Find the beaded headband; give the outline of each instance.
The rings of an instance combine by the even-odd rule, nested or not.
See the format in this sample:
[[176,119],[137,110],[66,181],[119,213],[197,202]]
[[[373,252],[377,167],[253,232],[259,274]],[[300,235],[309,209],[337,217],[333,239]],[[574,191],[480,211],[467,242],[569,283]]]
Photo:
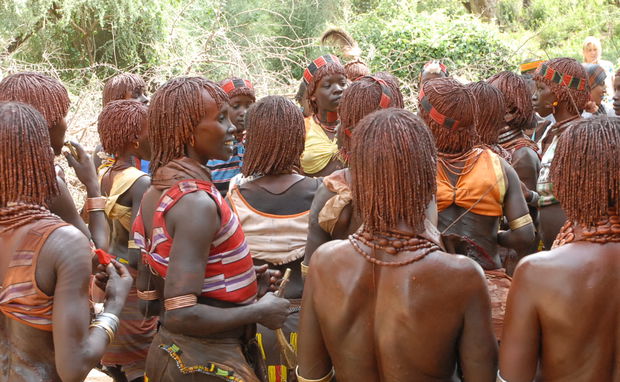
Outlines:
[[316,59],[304,70],[303,77],[304,82],[306,86],[312,81],[317,70],[322,67],[330,63],[336,63],[340,64],[339,60],[336,56],[329,54],[320,57]]
[[[366,78],[374,81],[380,85],[382,93],[378,105],[379,109],[385,109],[390,107],[392,99],[392,93],[385,81],[377,77],[373,76],[364,76],[354,80],[357,81]],[[344,128],[344,132],[348,137],[352,137],[352,131],[348,128]]]
[[253,85],[250,81],[236,78],[234,79],[230,79],[224,82],[221,86],[222,89],[228,94],[229,94],[235,89],[246,87],[250,89],[253,89]]
[[538,74],[543,78],[555,83],[569,88],[578,90],[582,91],[586,89],[586,84],[587,80],[585,78],[581,78],[562,73],[550,67],[546,64],[541,64],[540,69]]
[[537,69],[540,64],[546,61],[544,60],[537,60],[535,61],[529,62],[521,64],[519,67],[521,74],[523,74],[529,72],[529,71]]
[[594,66],[593,70],[586,66],[586,72],[588,76],[588,80],[591,88],[605,83],[605,80],[607,76],[604,69],[598,65],[592,65]]
[[460,125],[460,121],[450,118],[444,115],[434,108],[430,102],[428,96],[425,96],[423,86],[420,90],[419,97],[418,97],[420,105],[429,113],[429,115],[436,123],[449,129],[455,129]]

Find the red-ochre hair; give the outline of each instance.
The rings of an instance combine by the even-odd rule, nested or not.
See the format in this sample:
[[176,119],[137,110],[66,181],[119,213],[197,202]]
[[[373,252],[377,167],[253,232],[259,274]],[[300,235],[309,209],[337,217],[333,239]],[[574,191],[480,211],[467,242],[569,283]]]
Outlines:
[[177,77],[168,81],[158,89],[152,97],[148,111],[149,134],[151,145],[152,159],[150,168],[153,175],[158,168],[165,165],[172,160],[185,156],[185,147],[190,141],[195,129],[199,122],[207,116],[207,108],[210,101],[214,100],[219,111],[229,100],[227,95],[216,83],[201,77]]
[[467,85],[474,95],[477,101],[479,113],[476,128],[482,143],[489,145],[493,145],[498,143],[499,130],[505,125],[505,119],[506,107],[502,92],[497,88],[483,81],[479,81]]
[[[371,77],[363,77],[351,83],[343,93],[340,102],[338,111],[341,123],[338,132],[338,139],[344,149],[349,151],[350,141],[350,135],[359,121],[364,117],[372,112],[380,109],[389,107],[398,108],[403,108],[404,104],[403,97],[395,77],[385,72],[380,72]],[[390,101],[385,107],[381,104],[383,92],[382,84],[378,80],[383,81],[387,87],[387,90]]]
[[45,118],[33,107],[24,103],[14,102],[0,102],[0,208],[5,208],[10,202],[18,202],[43,206],[47,206],[50,199],[58,194],[58,185],[54,168],[54,156],[50,148],[49,130]]
[[609,207],[620,208],[620,118],[601,115],[576,121],[564,132],[560,136],[551,168],[551,176],[554,186],[555,195],[561,203],[563,211],[570,220],[587,225],[592,226],[599,220],[606,216]]
[[424,230],[425,211],[436,190],[436,151],[432,135],[422,120],[408,110],[391,108],[376,111],[366,116],[358,123],[353,135],[350,167],[352,175],[352,189],[355,206],[359,212],[366,230],[372,233],[395,229],[400,222],[405,223],[419,233]]
[[148,107],[140,102],[133,100],[119,100],[109,102],[100,113],[97,126],[100,139],[105,152],[115,155],[119,155],[126,149],[127,145],[137,140],[141,133],[144,125],[147,121]]
[[49,129],[55,127],[61,120],[65,118],[68,112],[70,102],[66,88],[56,79],[39,73],[31,72],[23,72],[6,76],[0,83],[0,101],[12,101],[21,102],[30,105],[42,114],[46,121]]
[[[590,98],[590,87],[588,83],[586,71],[580,63],[574,59],[570,58],[556,58],[542,64],[538,67],[534,76],[534,80],[545,83],[555,95],[559,103],[566,103],[568,106],[568,111],[572,114],[581,114]],[[578,88],[572,88],[567,85],[548,78],[542,75],[544,71],[550,69],[557,73],[556,79],[562,76],[570,76],[574,79],[582,82],[584,84]]]
[[237,77],[233,77],[222,80],[219,84],[221,88],[226,92],[231,99],[236,96],[246,96],[252,99],[252,103],[256,101],[256,97],[254,88],[252,84],[249,80],[245,80]]
[[462,84],[450,77],[432,79],[425,82],[421,87],[421,93],[424,97],[420,98],[418,103],[419,114],[433,133],[438,151],[446,153],[459,153],[467,151],[479,143],[480,139],[475,127],[478,122],[478,106],[472,91]]
[[111,78],[105,83],[103,91],[103,106],[112,101],[125,99],[128,91],[133,94],[138,93],[144,93],[146,88],[146,84],[142,77],[136,74],[130,73],[122,73]]
[[529,126],[532,120],[534,112],[531,99],[532,95],[529,87],[523,77],[512,72],[506,71],[494,75],[486,81],[496,87],[502,92],[508,111],[516,115],[508,124],[512,128],[518,128],[523,130]]
[[304,149],[305,135],[305,127],[303,113],[292,101],[280,96],[269,96],[261,99],[250,107],[245,117],[247,129],[244,160],[242,167],[243,176],[259,175],[275,175],[292,173],[300,168],[300,158]]

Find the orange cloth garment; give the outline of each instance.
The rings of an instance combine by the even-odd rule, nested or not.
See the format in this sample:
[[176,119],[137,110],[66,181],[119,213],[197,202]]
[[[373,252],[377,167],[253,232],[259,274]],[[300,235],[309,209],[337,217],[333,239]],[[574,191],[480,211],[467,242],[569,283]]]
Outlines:
[[3,232],[0,236],[0,246],[2,253],[10,257],[8,265],[0,291],[0,311],[8,317],[29,326],[46,331],[52,331],[53,296],[49,296],[39,289],[37,285],[35,275],[38,256],[49,235],[58,228],[68,224],[58,218],[50,217],[37,220],[31,223]]
[[488,149],[474,148],[481,151],[480,155],[471,159],[477,161],[469,173],[458,177],[456,185],[452,184],[443,165],[438,162],[437,181],[437,204],[439,213],[454,204],[477,214],[487,216],[503,216],[503,204],[507,181],[499,156]]

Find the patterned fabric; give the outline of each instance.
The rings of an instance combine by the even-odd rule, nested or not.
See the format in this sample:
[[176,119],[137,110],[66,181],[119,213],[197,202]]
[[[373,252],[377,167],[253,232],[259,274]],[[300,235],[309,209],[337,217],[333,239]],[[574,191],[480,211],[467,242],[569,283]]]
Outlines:
[[0,234],[0,255],[10,258],[8,264],[0,292],[0,311],[8,317],[29,326],[42,330],[52,332],[53,296],[48,296],[39,289],[36,282],[35,275],[38,256],[49,235],[57,228],[68,225],[58,218],[51,217],[40,219],[28,224],[12,229],[7,230]]
[[150,236],[146,236],[141,211],[136,218],[133,227],[135,244],[141,249],[144,262],[148,264],[153,271],[163,278],[167,275],[170,251],[173,241],[166,228],[165,213],[177,203],[185,195],[198,191],[204,191],[211,197],[218,207],[221,222],[220,227],[213,237],[201,296],[239,304],[245,304],[253,302],[256,297],[257,289],[256,276],[247,243],[237,217],[211,182],[195,180],[184,180],[175,184],[162,195],[153,217],[152,231]]
[[553,185],[550,174],[551,170],[551,165],[557,145],[558,140],[558,136],[555,136],[543,156],[541,162],[541,167],[537,183],[536,190],[540,197],[538,203],[539,207],[547,206],[559,203],[559,201],[555,198],[553,190]]
[[[477,158],[476,164],[467,174],[459,176],[455,185],[452,184],[443,166],[438,163],[437,180],[437,205],[440,212],[454,204],[466,209],[475,214],[487,216],[503,216],[503,203],[506,190],[506,180],[504,172],[499,156],[488,149],[479,149],[484,150]],[[470,165],[466,162],[465,166]]]
[[275,215],[262,212],[251,206],[241,193],[237,186],[229,193],[229,201],[241,224],[252,254],[252,258],[266,261],[275,265],[287,264],[304,256],[306,241],[308,233],[309,215],[309,209],[300,213],[289,215]]
[[211,171],[212,180],[219,192],[224,196],[227,194],[229,187],[230,180],[241,172],[241,168],[245,151],[244,145],[239,141],[234,147],[233,154],[230,159],[226,161],[218,160],[209,160],[207,166]]
[[334,157],[338,156],[339,150],[336,140],[336,137],[329,139],[322,127],[313,120],[315,119],[312,116],[305,118],[306,134],[305,147],[301,157],[301,165],[305,174],[314,174],[324,169]]

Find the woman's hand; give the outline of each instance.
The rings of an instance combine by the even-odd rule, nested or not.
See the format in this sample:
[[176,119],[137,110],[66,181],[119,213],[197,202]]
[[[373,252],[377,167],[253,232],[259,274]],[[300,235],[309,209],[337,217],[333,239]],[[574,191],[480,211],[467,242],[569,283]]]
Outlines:
[[286,299],[277,297],[272,293],[270,292],[266,294],[256,303],[258,308],[260,308],[261,313],[258,318],[257,323],[258,323],[268,328],[273,330],[281,328],[289,314],[290,302]]
[[268,269],[268,265],[265,264],[260,266],[254,266],[255,271],[258,285],[258,298],[262,297],[268,292],[275,292],[278,288],[279,284],[282,279],[282,273],[278,270]]
[[81,145],[71,140],[71,144],[77,153],[77,158],[71,152],[63,152],[64,155],[70,167],[74,169],[77,177],[86,187],[89,196],[94,196],[91,194],[99,194],[99,185],[96,170],[92,161]]
[[133,280],[127,269],[122,264],[115,260],[111,260],[110,264],[106,266],[100,264],[97,268],[99,270],[95,275],[95,284],[100,288],[105,291],[105,309],[103,310],[116,314],[120,313],[133,282]]

